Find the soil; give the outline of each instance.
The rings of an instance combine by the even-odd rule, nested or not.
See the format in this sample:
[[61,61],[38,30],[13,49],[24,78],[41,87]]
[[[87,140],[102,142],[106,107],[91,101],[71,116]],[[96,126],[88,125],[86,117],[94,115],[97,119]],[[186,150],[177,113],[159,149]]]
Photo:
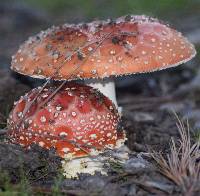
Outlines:
[[[10,72],[8,68],[10,60],[11,50],[1,53],[0,60],[3,66],[0,70],[0,125],[2,129],[0,133],[1,140],[0,145],[0,194],[5,188],[5,182],[2,180],[5,175],[9,177],[9,181],[15,186],[23,180],[26,179],[31,188],[32,194],[50,195],[59,190],[59,195],[103,195],[107,196],[124,195],[130,196],[135,195],[181,195],[180,190],[173,182],[161,175],[156,166],[155,162],[148,155],[152,150],[168,152],[171,138],[178,138],[179,136],[176,125],[177,120],[174,114],[175,111],[182,119],[188,119],[191,124],[191,135],[196,136],[200,128],[200,86],[198,86],[200,79],[198,73],[198,65],[199,59],[197,58],[191,63],[172,69],[151,74],[130,76],[125,79],[121,78],[117,78],[117,92],[119,105],[123,107],[123,111],[122,124],[127,134],[128,139],[127,144],[130,150],[130,161],[123,167],[117,168],[113,166],[110,171],[108,176],[101,176],[99,173],[93,176],[81,175],[79,180],[64,179],[61,175],[61,159],[55,155],[54,150],[46,150],[36,146],[32,146],[30,150],[24,149],[19,146],[6,143],[5,131],[6,129],[6,119],[15,100],[35,86],[43,82],[29,79]],[[5,38],[3,43],[9,43],[11,39],[13,45],[12,52],[18,47],[18,43],[24,38],[15,36],[7,35],[7,31],[12,32],[16,30],[16,34],[21,35],[20,29],[16,29],[15,25],[8,27],[2,24],[4,31]],[[27,27],[29,22],[22,23],[23,29],[27,29],[26,35],[30,34],[31,30],[41,27],[41,20],[38,20],[38,15],[34,12],[30,12],[33,13],[29,18],[33,25],[32,29]],[[20,15],[27,14],[18,10],[12,10],[12,14]],[[43,16],[43,27],[50,22]],[[134,163],[144,164],[144,167],[137,168]],[[0,50],[3,50],[3,44],[0,44]]]

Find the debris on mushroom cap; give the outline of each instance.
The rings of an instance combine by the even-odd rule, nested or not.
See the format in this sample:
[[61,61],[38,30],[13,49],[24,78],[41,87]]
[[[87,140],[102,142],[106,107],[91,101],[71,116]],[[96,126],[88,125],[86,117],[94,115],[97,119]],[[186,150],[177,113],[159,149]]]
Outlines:
[[[178,32],[168,26],[160,22],[156,19],[144,16],[130,16],[119,17],[117,20],[95,21],[90,23],[73,25],[66,24],[58,27],[53,27],[42,32],[35,36],[28,39],[20,48],[17,53],[13,56],[11,68],[19,73],[38,78],[52,77],[53,79],[62,80],[68,79],[69,80],[92,78],[103,78],[111,76],[115,76],[154,71],[176,66],[189,60],[195,56],[196,52],[192,44]],[[75,74],[70,74],[76,70]]]
[[[70,83],[64,86],[57,93],[54,97],[47,101],[48,98],[56,88],[56,86],[52,87],[44,88],[28,111],[25,113],[31,101],[35,99],[41,87],[34,89],[21,98],[15,105],[9,116],[8,123],[8,137],[12,143],[17,143],[23,146],[28,147],[34,143],[46,148],[50,148],[52,147],[56,148],[58,154],[63,157],[78,157],[90,154],[98,153],[107,148],[116,148],[124,143],[125,137],[124,132],[119,129],[119,124],[120,118],[114,104],[106,97],[101,93],[91,87],[83,85]],[[20,126],[16,126],[21,120],[23,120]],[[41,104],[46,101],[48,102],[41,106]]]

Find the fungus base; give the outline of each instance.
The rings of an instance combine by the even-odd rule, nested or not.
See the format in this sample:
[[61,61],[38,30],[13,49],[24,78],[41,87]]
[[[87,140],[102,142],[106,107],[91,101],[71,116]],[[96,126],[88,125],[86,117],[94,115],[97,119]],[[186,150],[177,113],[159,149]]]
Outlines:
[[78,178],[79,173],[80,174],[88,174],[93,175],[97,172],[101,173],[103,175],[107,175],[108,171],[110,168],[110,162],[119,163],[123,164],[124,163],[129,159],[129,154],[128,156],[129,149],[124,145],[119,148],[105,151],[106,152],[96,155],[91,155],[91,156],[69,159],[71,158],[67,155],[63,161],[62,161],[63,175],[67,178]]

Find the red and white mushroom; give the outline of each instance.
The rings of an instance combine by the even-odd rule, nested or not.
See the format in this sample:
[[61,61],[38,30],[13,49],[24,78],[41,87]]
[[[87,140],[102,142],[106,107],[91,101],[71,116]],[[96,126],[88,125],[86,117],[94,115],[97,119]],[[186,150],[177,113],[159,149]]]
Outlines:
[[[123,130],[119,130],[119,124],[120,118],[114,104],[104,95],[91,87],[84,85],[70,83],[64,86],[56,93],[54,97],[48,100],[49,96],[56,90],[56,86],[43,89],[41,93],[38,95],[41,87],[34,89],[21,98],[16,102],[14,107],[9,116],[8,123],[8,135],[11,142],[19,144],[28,148],[31,144],[37,144],[48,149],[52,147],[56,149],[57,153],[62,157],[71,159],[79,157],[83,157],[100,153],[107,149],[112,149],[120,147],[125,142],[125,135]],[[72,173],[74,161],[71,165],[71,171],[66,169],[67,177],[74,176],[83,171],[76,171],[76,173]],[[89,172],[94,172],[97,168],[94,169],[90,168]],[[30,107],[30,103],[35,99],[34,103]],[[87,159],[80,158],[82,162]],[[70,167],[69,163],[67,167]]]
[[196,53],[194,46],[180,33],[166,25],[160,22],[156,19],[144,16],[138,16],[128,15],[115,20],[99,21],[95,21],[90,23],[73,25],[65,24],[58,27],[53,27],[32,37],[21,46],[17,53],[13,56],[11,69],[23,74],[38,78],[51,78],[59,80],[93,79],[86,82],[96,88],[109,97],[117,106],[113,78],[102,81],[103,78],[107,78],[113,76],[120,76],[138,73],[150,72],[164,69],[176,66],[192,59]]

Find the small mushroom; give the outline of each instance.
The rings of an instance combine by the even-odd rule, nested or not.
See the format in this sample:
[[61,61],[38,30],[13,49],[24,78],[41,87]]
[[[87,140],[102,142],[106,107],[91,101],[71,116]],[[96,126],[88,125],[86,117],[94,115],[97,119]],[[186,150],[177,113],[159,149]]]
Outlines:
[[[113,149],[118,148],[124,144],[125,138],[124,131],[119,129],[120,117],[113,103],[104,95],[91,87],[84,85],[70,83],[64,86],[57,92],[53,98],[49,99],[48,98],[57,87],[56,86],[45,88],[42,91],[38,96],[38,92],[41,92],[41,87],[34,89],[21,98],[16,102],[14,107],[9,116],[8,123],[8,137],[10,141],[28,148],[33,144],[37,144],[42,147],[49,149],[50,148],[55,148],[58,155],[68,160],[69,161],[63,163],[66,177],[77,177],[77,173],[89,173],[94,174],[95,171],[102,171],[101,163],[96,160],[96,162],[91,159],[90,155],[97,155],[107,149]],[[29,109],[29,103],[35,99],[35,101]],[[89,161],[89,165],[87,168],[86,166]]]
[[47,78],[51,77],[56,80],[65,80],[88,79],[86,83],[98,89],[107,96],[117,105],[113,76],[123,76],[138,73],[150,72],[164,69],[176,66],[186,62],[193,58],[196,53],[194,46],[180,33],[160,22],[156,19],[144,16],[135,16],[131,15],[118,18],[113,21],[109,20],[105,21],[95,21],[90,23],[73,25],[65,24],[58,27],[53,27],[40,33],[34,37],[32,37],[21,46],[17,53],[13,56],[11,68],[20,73],[34,77],[41,78]]

